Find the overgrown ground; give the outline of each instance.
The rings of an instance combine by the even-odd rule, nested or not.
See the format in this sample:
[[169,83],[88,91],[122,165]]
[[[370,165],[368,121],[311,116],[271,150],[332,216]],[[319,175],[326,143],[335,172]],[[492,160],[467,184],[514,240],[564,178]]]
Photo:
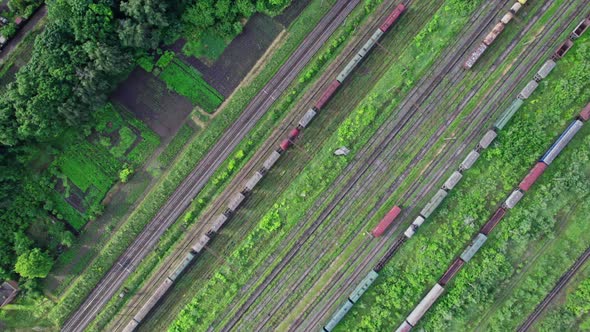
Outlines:
[[[494,209],[549,145],[558,133],[562,131],[575,113],[589,99],[587,69],[587,37],[585,37],[559,65],[501,134],[494,145],[485,152],[475,168],[469,170],[463,181],[449,196],[432,218],[411,241],[406,244],[383,271],[375,284],[355,307],[339,327],[343,329],[371,330],[397,326],[442,273],[475,232],[487,219]],[[493,289],[499,289],[497,283],[518,270],[518,265],[531,241],[553,233],[554,220],[550,211],[546,209],[546,202],[536,202],[530,209],[520,211],[520,207],[511,212],[487,242],[485,248],[459,275],[454,283],[448,287],[449,291],[437,304],[421,325],[427,329],[473,329],[473,325],[463,326],[483,314],[476,310],[487,306]],[[564,186],[555,190],[580,189],[575,185],[577,176],[573,174],[560,183]],[[552,173],[570,174],[564,167],[565,162],[556,162],[544,178],[550,178]],[[506,321],[497,316],[492,320],[505,329]],[[501,312],[505,314],[521,312],[509,306]],[[511,324],[517,324],[516,319],[510,319]],[[525,198],[524,202],[529,202],[534,198]]]
[[0,93],[4,91],[6,85],[14,80],[16,73],[20,67],[24,66],[29,60],[32,55],[33,45],[36,36],[43,30],[45,19],[42,19],[32,31],[25,37],[23,39],[9,55],[0,62]]
[[[347,211],[352,211],[353,216],[349,217],[348,214],[342,217],[344,219],[339,219],[337,225],[346,224],[354,222],[357,223],[357,227],[361,227],[365,229],[370,229],[372,222],[377,222],[377,218],[372,218],[370,222],[367,223],[367,219],[364,219],[360,214],[364,213],[369,210],[373,207],[373,202],[377,203],[379,199],[379,195],[381,189],[376,188],[372,188],[371,193],[371,198],[367,200],[362,200],[361,204],[351,208]],[[296,206],[300,210],[306,210],[306,203],[296,204],[292,203],[301,199],[297,197],[293,196],[285,200],[288,202],[284,206],[280,205],[275,207],[274,211],[279,211],[278,217],[272,216],[271,218],[271,213],[267,215],[273,220],[280,220],[284,223],[286,218],[288,224],[288,220],[292,218],[297,218],[296,214],[299,213],[288,208],[292,205]],[[323,234],[321,235],[317,235],[315,241],[327,241],[321,243],[330,243],[329,239],[335,237],[341,240],[335,242],[348,243],[347,237],[347,233],[343,233],[339,231],[331,232],[332,228],[338,226],[334,226],[325,228],[317,233]],[[284,284],[280,283],[274,290],[268,290],[267,293],[268,293],[267,298],[277,298],[277,292],[287,289],[289,293],[292,293],[291,297],[295,298],[299,296],[301,291],[300,287],[294,295],[293,293],[293,289],[288,286],[290,284]],[[397,162],[394,164],[400,163],[400,165],[396,166],[393,171],[391,169],[383,171],[386,176],[390,179],[385,181],[392,181],[398,176],[397,173],[398,172],[395,168],[403,167],[406,156],[402,155],[402,159],[396,158],[392,158]],[[324,164],[325,169],[320,173],[313,174],[313,175],[308,174],[308,178],[314,179],[321,178],[324,180],[323,176],[326,172],[325,170],[332,170],[334,167],[334,163],[330,163],[328,167]],[[398,189],[394,195],[396,197],[392,197],[389,204],[385,204],[382,210],[387,209],[394,203],[398,203],[400,197],[399,192],[403,193],[403,185],[402,189]],[[291,274],[296,273],[303,273],[301,272],[308,268],[309,264],[301,263],[299,266],[299,270],[293,271],[292,269]],[[304,191],[306,194],[310,192],[315,193],[318,188],[319,183],[312,190],[307,190],[307,187],[301,186],[300,185],[299,189]],[[233,278],[233,273],[229,272],[234,269],[230,266],[225,275],[226,278]],[[363,110],[368,113],[362,114],[370,118],[369,114],[371,109],[372,108],[368,107]],[[404,179],[404,183],[412,183],[417,180]],[[431,134],[425,133],[422,135],[416,135],[419,137],[430,137]],[[482,82],[482,80],[477,78],[473,78],[472,82]],[[421,167],[413,167],[418,172],[415,174],[419,175]],[[493,59],[496,57],[490,53],[486,58]],[[317,296],[317,292],[313,292],[308,295],[313,297]],[[308,275],[305,279],[304,283],[307,283],[311,279]],[[498,74],[505,71],[504,69],[497,69]],[[333,234],[324,236],[323,232],[330,232]],[[431,159],[428,156],[424,158],[428,163]],[[272,306],[268,300],[266,300],[267,306]],[[489,81],[492,82],[496,80],[495,78],[490,78]],[[257,310],[267,310],[268,313],[268,309],[261,309],[257,306]],[[413,150],[415,154],[416,146],[414,145],[412,150]],[[257,258],[260,254],[259,249],[256,254]],[[262,311],[263,312],[258,314],[262,317],[265,311]],[[461,140],[461,137],[455,137],[455,139]],[[322,250],[319,246],[315,250]],[[322,256],[323,264],[326,264]],[[193,310],[197,313],[197,307]],[[436,38],[440,41],[440,36]],[[506,62],[510,63],[510,60],[506,60]],[[285,227],[282,223],[280,227]],[[356,258],[358,252],[354,254]],[[284,272],[284,274],[288,274],[290,272]],[[329,257],[326,261],[330,262]],[[305,199],[309,198],[307,194]],[[242,256],[248,257],[247,254]],[[474,103],[473,107],[477,107]],[[350,227],[354,229],[354,225]],[[356,227],[356,231],[360,230]],[[436,150],[436,147],[431,150]],[[283,248],[286,245],[282,244]],[[350,251],[349,255],[353,253]],[[497,76],[495,72],[494,76]],[[309,260],[305,261],[309,263]],[[283,328],[287,328],[284,325]],[[259,275],[260,272],[256,273]],[[382,215],[378,213],[377,215]],[[272,257],[277,257],[276,255]],[[305,174],[301,174],[302,176]],[[314,269],[315,272],[315,266]]]
[[[590,264],[586,263],[585,265],[553,301],[532,328],[541,331],[567,331],[580,330],[585,331],[590,330],[590,306]],[[587,222],[587,216],[590,215],[590,211],[584,211],[585,207],[580,203],[577,208],[580,212],[575,216],[576,220],[567,222],[583,223]],[[567,215],[572,219],[573,215]]]

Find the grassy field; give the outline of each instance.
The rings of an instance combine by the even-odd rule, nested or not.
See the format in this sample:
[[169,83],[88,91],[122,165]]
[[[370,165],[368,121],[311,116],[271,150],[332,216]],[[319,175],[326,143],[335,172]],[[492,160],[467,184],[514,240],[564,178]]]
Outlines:
[[[586,91],[587,78],[578,74],[585,71],[579,67],[586,64],[579,59],[584,57],[585,47],[578,48],[564,60],[517,115],[515,119],[500,135],[495,145],[484,153],[480,162],[464,178],[463,183],[452,192],[430,222],[420,230],[419,234],[403,247],[397,257],[381,273],[381,277],[362,299],[360,305],[355,307],[340,327],[344,329],[373,329],[385,326],[396,326],[419,300],[425,291],[444,271],[454,256],[460,252],[463,243],[467,243],[475,231],[486,219],[498,203],[504,198],[506,193],[527,171],[538,156],[564,127],[574,113],[588,97],[586,92],[576,97],[575,92]],[[452,323],[462,321],[461,316],[453,311],[458,300],[450,296],[460,282],[456,281],[450,292],[434,309],[432,321],[427,317],[426,329],[449,328],[446,317],[453,317]],[[516,257],[520,258],[514,249],[525,247],[527,236],[523,237],[524,243],[515,243],[518,237],[510,236],[510,253],[514,252]],[[472,290],[470,284],[477,288],[477,282],[469,278],[470,283],[461,284],[465,292]],[[498,264],[506,260],[506,252],[496,253],[495,260]],[[520,228],[520,232],[540,232],[543,228],[540,224],[533,229]],[[487,280],[497,280],[491,277],[500,272],[488,266],[490,276]],[[384,318],[382,312],[391,312]],[[503,238],[505,246],[509,239]],[[469,268],[478,268],[473,263]],[[563,95],[563,91],[574,91]],[[476,299],[475,303],[484,303]],[[544,24],[543,19],[537,24]],[[440,309],[439,315],[434,314]]]
[[[370,222],[367,226],[366,220],[361,216],[356,215],[355,217],[349,218],[348,217],[344,220],[340,220],[339,223],[344,223],[348,224],[348,222],[354,222],[358,223],[360,222],[362,223],[358,226],[361,227],[366,227],[366,229],[370,229]],[[372,196],[370,199],[364,200],[363,200],[361,204],[355,207],[350,208],[355,211],[355,215],[358,211],[366,210],[364,209],[370,209],[373,205],[373,201],[376,201],[377,198],[373,199]],[[383,209],[387,209],[400,197],[396,193],[392,199],[388,200],[391,203],[386,203],[383,208]],[[336,232],[332,235],[337,236],[341,239],[342,243],[347,243],[347,240],[345,240],[347,235],[340,232]],[[388,172],[388,174],[391,174],[391,178],[393,179],[396,177],[397,171],[392,171],[394,172]],[[419,175],[421,167],[415,167],[415,168],[417,172],[415,173]],[[408,183],[412,183],[412,179],[407,179],[403,182]],[[494,59],[495,57],[491,54],[489,54],[488,57],[490,59]],[[473,81],[478,81],[482,82],[481,78],[477,79],[476,77]],[[498,69],[498,73],[505,71],[502,68]],[[400,162],[400,160],[396,158],[395,157],[396,163]],[[376,218],[371,221],[373,222],[377,222],[377,218]],[[428,161],[428,160],[432,160],[427,157],[423,158]],[[276,293],[272,293],[272,291],[268,291],[271,292],[274,296],[278,296],[277,295]],[[326,169],[331,169],[331,167],[327,165]],[[460,137],[456,137],[456,139],[461,140],[462,138]],[[496,79],[490,78],[490,81],[494,81]],[[425,136],[420,136],[423,137],[430,137],[426,134]],[[413,145],[413,146],[415,150],[415,147],[420,145]],[[306,281],[311,278],[307,277]],[[475,103],[472,107],[476,107]],[[400,192],[400,190],[396,190],[396,192]],[[438,150],[435,148],[431,149],[434,150]],[[403,164],[399,167],[404,167]],[[285,215],[290,215],[287,213],[285,213]],[[507,60],[508,63],[511,60]],[[377,213],[377,215],[382,215],[378,213]],[[357,231],[360,228],[356,228]],[[261,253],[257,253],[258,256]],[[287,287],[283,285],[284,286],[283,288]],[[473,99],[477,100],[477,98]],[[363,214],[359,212],[361,215]],[[328,259],[329,263],[330,259]],[[366,226],[362,225],[365,224]],[[473,110],[473,108],[470,109]]]
[[45,25],[45,18],[43,18],[31,32],[25,37],[21,41],[11,54],[2,60],[0,64],[0,92],[3,92],[6,85],[14,80],[15,75],[19,68],[25,65],[29,60],[32,54],[33,45],[36,37],[43,29]]
[[187,124],[184,124],[166,148],[158,157],[159,168],[166,168],[172,163],[174,159],[179,153],[182,149],[193,136],[197,132],[194,128]]
[[[85,270],[80,272],[80,276],[71,282],[49,314],[49,318],[57,324],[61,324],[69,314],[77,306],[100,279],[104,272],[125,249],[157,211],[166,199],[193,168],[200,159],[217,140],[223,132],[237,117],[250,100],[272,76],[314,26],[311,22],[317,22],[329,8],[327,1],[318,1],[311,3],[300,16],[298,20],[289,27],[290,34],[281,46],[277,48],[262,71],[251,83],[235,93],[222,112],[210,122],[209,126],[190,141],[184,151],[179,155],[178,160],[167,173],[163,174],[159,181],[121,227],[115,231],[110,239],[95,256],[96,258],[89,261]],[[212,188],[213,193],[223,188],[222,183],[218,183]]]
[[212,31],[205,31],[199,39],[189,38],[182,49],[182,53],[187,56],[193,56],[202,60],[207,63],[213,63],[218,59],[223,52],[230,41],[220,37]]
[[186,64],[178,58],[174,58],[170,62],[160,66],[162,69],[159,76],[166,84],[168,88],[190,99],[192,103],[201,107],[207,112],[212,113],[220,106],[224,99],[222,95],[213,88],[205,81],[197,70]]

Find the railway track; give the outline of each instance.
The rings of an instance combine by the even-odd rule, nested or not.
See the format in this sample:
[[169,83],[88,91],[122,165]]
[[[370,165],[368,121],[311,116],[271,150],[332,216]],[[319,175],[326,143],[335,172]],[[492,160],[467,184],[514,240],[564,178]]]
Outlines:
[[[311,321],[317,321],[315,319],[311,319]],[[293,291],[292,287],[290,290],[291,291]],[[503,89],[499,89],[497,90],[501,90]],[[518,79],[517,82],[518,84]],[[530,53],[530,52],[529,51],[529,53]],[[541,51],[541,53],[542,53],[542,52]],[[276,306],[275,305],[275,307],[276,307]],[[271,316],[272,316],[272,315],[271,314]]]
[[[414,190],[415,189],[411,189],[406,195],[407,196],[411,195],[411,194]],[[420,156],[419,156],[415,158],[412,163],[414,163],[418,160],[416,159],[420,159]],[[407,174],[404,174],[403,176],[399,178],[400,180],[404,179]],[[423,151],[427,151],[430,147],[426,147],[428,148],[423,149]],[[376,252],[372,252],[369,256],[373,256],[375,253]],[[342,217],[342,215],[334,217],[337,219],[341,217]],[[362,245],[366,245],[368,242],[369,241],[364,241],[366,242]],[[377,251],[380,247],[381,246],[377,246]],[[373,172],[372,174],[379,173],[377,172]],[[365,179],[364,183],[368,182]],[[434,140],[429,140],[432,142],[434,142]],[[441,173],[440,175],[442,175],[443,172],[438,172]],[[387,158],[382,158],[385,159],[389,159]],[[342,210],[346,210],[346,208]],[[346,243],[349,241],[345,241]],[[372,178],[371,181],[373,180]],[[302,280],[301,278],[300,281]]]
[[212,175],[254,125],[266,112],[274,102],[276,98],[280,96],[311,58],[358,3],[360,0],[340,0],[332,8],[273,77],[250,103],[237,120],[228,129],[214,146],[176,190],[169,199],[126,251],[101,280],[77,310],[66,322],[62,328],[63,331],[81,331],[91,322],[106,303],[114,294],[139,263],[153,248],[163,234],[178,218],[190,204],[192,200],[204,186]]
[[552,301],[559,292],[565,287],[578,271],[587,261],[590,257],[590,246],[574,263],[564,275],[560,278],[555,286],[551,291],[527,318],[523,324],[518,328],[517,332],[523,332],[528,331],[533,324],[539,317],[545,309]]
[[[184,257],[184,253],[189,250],[191,242],[206,230],[207,222],[195,232],[187,236],[177,251],[181,253],[175,260],[168,263],[163,267],[160,279],[163,280],[167,273],[175,266],[176,262]],[[344,56],[341,57],[331,65],[332,69],[327,71],[329,75],[322,75],[325,77],[324,82],[318,85],[328,85],[340,68],[346,61],[350,55],[353,55],[353,51],[361,45],[365,41],[361,38],[351,46],[347,47],[348,51],[344,51]],[[245,179],[249,172],[258,168],[257,163],[249,163],[241,172],[242,176],[237,176],[237,179],[233,181],[229,188],[239,187],[239,184]],[[302,104],[305,106],[301,108],[303,114],[312,102],[320,93],[322,88],[311,89],[316,92],[309,94],[302,99],[306,100]],[[207,220],[216,215],[219,210],[224,208],[224,195],[220,198],[216,199],[217,204],[215,208],[211,209],[211,213],[207,213],[202,219]],[[261,149],[251,160],[263,159],[256,157],[266,154],[277,147],[273,139],[273,143],[266,142],[264,145],[267,149]],[[121,315],[116,324],[116,329],[122,328],[132,314],[128,311]],[[287,128],[292,127],[292,124],[297,122],[301,114],[296,114],[287,125],[283,124],[278,132],[285,132]],[[151,287],[142,293],[141,298],[146,299],[155,289],[159,285],[158,281],[152,283]],[[387,8],[388,10],[393,8],[394,3],[390,3]],[[384,12],[378,19],[384,18],[388,13]],[[372,31],[368,31],[364,36],[369,36]],[[137,309],[137,305],[134,305],[131,310]],[[277,135],[273,134],[272,136],[285,136],[283,135]],[[142,303],[139,300],[135,303]]]
[[[333,286],[339,289],[343,289],[342,286],[338,287],[339,286]],[[354,285],[353,283],[349,283],[349,284],[353,284]],[[357,274],[355,275],[359,275],[361,274]],[[553,35],[558,35],[556,34],[555,34]]]
[[[346,190],[341,195],[341,197],[337,198],[335,203],[328,207],[328,211],[324,211],[325,216],[320,216],[319,220],[308,230],[310,232],[303,235],[302,238],[306,239],[310,237],[311,233],[315,232],[321,223],[326,218],[328,214],[332,213],[336,206],[343,199],[344,195],[348,194],[351,188],[359,181],[361,177],[357,177],[348,185]],[[280,270],[289,263],[290,260],[301,247],[302,242],[295,247],[295,250],[290,253],[291,255],[286,258],[281,260],[281,266],[279,266],[279,270]],[[400,129],[399,129],[390,132],[388,139],[389,142],[398,134]],[[259,292],[267,287],[272,280],[270,280],[265,283],[259,286]],[[372,160],[366,161],[362,164],[369,165],[376,160],[377,157],[373,157]],[[411,117],[411,115],[406,118],[405,122],[400,126],[402,127],[408,122]],[[275,276],[280,272],[275,269],[271,275],[271,276]],[[367,171],[368,167],[366,167],[364,171],[360,174],[363,175]],[[232,323],[224,328],[232,328]],[[302,281],[306,274],[299,279],[299,281]],[[382,142],[379,144],[383,145],[387,144],[387,142]],[[260,307],[269,307],[263,305]],[[377,151],[377,154],[381,152],[382,151]],[[380,135],[376,135],[373,137],[377,137]],[[461,59],[458,56],[457,59]],[[250,300],[251,303],[254,300]],[[277,306],[272,306],[275,308]],[[269,315],[272,316],[272,313]]]
[[[192,242],[207,230],[208,223],[204,222],[196,231],[190,233],[179,247],[178,252],[180,252],[174,260],[166,263],[159,274],[161,281],[175,266],[177,261],[183,258],[185,253],[189,250]],[[258,163],[255,162],[247,164],[228,188],[236,188],[250,175],[249,172],[259,168]],[[212,217],[219,213],[225,208],[225,198],[229,197],[233,192],[229,192],[228,194],[216,199],[216,203],[213,203],[214,207],[201,219],[210,221]],[[256,157],[262,156],[275,149],[277,144],[275,144],[278,138],[274,139],[270,138],[268,143],[263,145],[267,148],[260,149],[252,159],[253,160],[263,159]],[[291,127],[296,123],[301,114],[296,114],[286,125],[282,124],[277,132],[282,134],[273,133],[273,137],[280,137]],[[337,73],[341,66],[349,56],[353,53],[354,47],[349,47],[350,49],[345,56],[336,61],[329,72]],[[304,97],[305,102],[301,103],[306,106],[301,109],[303,114],[316,96],[321,93],[315,92]],[[157,287],[160,282],[153,282],[151,287],[142,292],[141,297],[145,300]],[[130,313],[125,313],[118,316],[126,318],[119,318],[117,324],[117,328],[124,326],[123,321],[133,315]],[[333,77],[329,75],[324,81],[325,85],[329,85]],[[360,39],[354,44],[355,48],[359,46],[365,41]],[[321,88],[311,90],[316,91],[321,91]],[[132,306],[132,310],[137,309],[137,306]],[[280,194],[281,190],[277,192],[272,194]],[[252,204],[251,200],[245,204]],[[141,303],[140,300],[135,302]],[[324,86],[324,83],[319,84]]]

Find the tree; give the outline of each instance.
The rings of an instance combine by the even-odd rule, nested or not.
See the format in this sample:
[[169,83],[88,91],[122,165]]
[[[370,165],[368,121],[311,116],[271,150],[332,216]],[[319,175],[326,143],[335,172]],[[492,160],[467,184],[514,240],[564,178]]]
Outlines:
[[45,278],[50,271],[54,263],[52,258],[46,252],[42,252],[38,247],[19,256],[15,265],[15,271],[23,277],[28,278]]
[[19,255],[20,255],[28,252],[33,244],[33,242],[23,231],[19,231],[19,232],[14,233],[14,250],[18,256]]
[[122,27],[119,31],[119,36],[123,45],[131,47],[151,49],[157,47],[161,39],[162,29],[168,26],[167,13],[166,14],[167,6],[166,2],[154,0],[129,0],[120,3],[120,10],[127,16],[121,21]]

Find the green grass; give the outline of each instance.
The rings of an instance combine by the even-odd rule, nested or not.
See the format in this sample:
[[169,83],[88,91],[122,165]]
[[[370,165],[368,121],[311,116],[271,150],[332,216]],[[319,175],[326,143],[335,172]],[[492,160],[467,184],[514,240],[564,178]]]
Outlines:
[[224,99],[223,96],[207,83],[199,72],[191,66],[187,65],[176,57],[172,62],[163,69],[159,76],[166,84],[168,88],[188,98],[193,104],[198,105],[211,114],[220,106]]
[[[160,137],[144,123],[133,116],[122,108],[109,103],[94,114],[93,113],[94,128],[101,137],[105,137],[111,132],[118,131],[121,138],[119,144],[108,151],[119,160],[123,162],[128,162],[132,164],[136,167],[140,167],[160,144]],[[124,153],[134,142],[137,136],[131,128],[134,128],[140,132],[141,139],[138,145],[125,156]]]
[[56,217],[66,221],[73,227],[77,230],[81,230],[86,223],[85,217],[77,210],[68,203],[61,194],[54,190],[53,190],[49,198],[53,204],[53,211]]
[[43,330],[53,331],[55,329],[48,320],[40,320],[39,317],[46,313],[51,305],[51,301],[44,299],[34,300],[30,298],[22,297],[17,297],[17,299],[12,303],[5,306],[0,309],[0,321],[6,329],[2,331],[20,331],[29,330],[31,327],[31,322],[35,322],[35,328],[43,328]]
[[212,31],[205,31],[198,39],[188,38],[187,42],[182,49],[182,53],[187,56],[193,56],[202,60],[208,63],[214,63],[221,55],[229,43],[226,39],[220,37]]
[[61,154],[54,160],[54,165],[78,187],[85,192],[93,185],[102,192],[106,193],[116,179],[118,171],[121,165],[114,157],[107,153],[102,149],[92,144],[85,140],[77,140],[72,136],[70,136],[75,144],[69,144]]
[[[478,227],[485,222],[493,210],[505,197],[506,191],[513,187],[566,124],[588,96],[588,91],[573,99],[566,99],[572,96],[560,96],[562,90],[586,91],[588,77],[579,74],[589,71],[578,66],[584,66],[584,46],[572,50],[520,111],[506,129],[501,132],[497,142],[493,147],[485,151],[480,162],[468,172],[463,181],[450,195],[433,217],[412,240],[404,246],[394,260],[381,272],[381,276],[344,321],[340,327],[344,329],[377,329],[383,326],[396,326],[419,300],[423,294],[442,274],[454,256],[462,250],[461,244],[467,243]],[[501,279],[504,271],[500,268],[507,257],[512,257],[505,251],[514,252],[515,258],[521,258],[517,252],[524,247],[531,236],[541,236],[548,225],[521,222],[518,229],[513,229],[516,238],[502,239],[504,246],[501,252],[493,251],[494,257],[486,257],[488,275],[478,280],[473,280],[471,275],[464,275],[467,281],[463,283],[455,282],[451,288],[458,287],[456,291],[473,293],[473,288],[480,290],[477,284]],[[427,319],[424,328],[429,329],[460,329],[464,313],[461,302],[484,303],[480,298],[473,300],[473,295],[458,299],[449,293],[435,306],[432,320]],[[466,225],[465,220],[474,220],[474,225]],[[487,291],[481,290],[476,294],[483,297]],[[386,312],[391,313],[384,317],[379,313]],[[453,317],[453,321],[447,321],[445,317]],[[546,222],[546,217],[537,220]]]
[[195,131],[190,125],[184,124],[179,131],[172,140],[162,153],[158,156],[158,161],[161,168],[165,168],[169,166],[181,150],[195,133]]
[[[62,195],[54,190],[51,194],[52,208],[53,214],[64,219],[76,229],[81,230],[87,221],[96,218],[102,211],[101,201],[110,189],[119,179],[119,172],[128,162],[135,167],[140,167],[159,144],[159,137],[142,122],[109,104],[93,115],[95,125],[93,129],[98,138],[96,142],[92,143],[85,136],[70,131],[64,134],[59,143],[61,150],[55,157],[48,170],[58,177],[65,177],[66,192]],[[67,178],[84,193],[83,206],[86,210],[83,214],[71,206],[65,199],[69,194]],[[131,127],[135,128],[141,132],[141,142],[125,157],[125,152],[130,148],[137,138]],[[118,132],[120,136],[118,144],[112,147],[108,134]]]

